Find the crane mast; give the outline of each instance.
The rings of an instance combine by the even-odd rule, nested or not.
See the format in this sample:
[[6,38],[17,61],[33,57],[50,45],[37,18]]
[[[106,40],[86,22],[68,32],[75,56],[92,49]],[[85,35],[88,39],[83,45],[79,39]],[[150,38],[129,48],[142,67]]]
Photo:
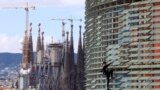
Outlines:
[[27,30],[29,30],[28,26],[29,28],[29,9],[35,9],[35,6],[29,6],[28,3],[27,1],[26,6],[18,7],[4,7],[6,8],[10,8],[8,9],[12,8],[19,9],[24,9],[26,13],[26,20],[25,25],[26,23],[25,30],[29,31]]
[[70,24],[73,25],[73,21],[78,21],[82,22],[82,19],[75,19],[69,18],[71,19],[66,19],[68,20],[72,23]]
[[65,42],[65,23],[66,25],[65,21],[64,23],[65,19],[50,19],[53,20],[58,21],[62,21],[62,42]]
[[[24,29],[29,30],[28,28],[29,24],[29,9],[35,9],[35,6],[29,6],[27,2],[26,7],[21,7],[25,9],[26,13],[26,28]],[[19,8],[21,8],[20,6]]]
[[29,20],[29,13],[28,2],[26,8],[25,6],[26,16],[26,30],[28,30]]
[[72,23],[70,24],[73,25],[73,21],[80,21],[81,23],[82,19],[72,19],[74,18],[66,19],[59,18],[55,18],[50,20],[61,21],[62,21],[62,42],[66,41],[65,40],[65,24],[67,24],[63,21],[68,20]]

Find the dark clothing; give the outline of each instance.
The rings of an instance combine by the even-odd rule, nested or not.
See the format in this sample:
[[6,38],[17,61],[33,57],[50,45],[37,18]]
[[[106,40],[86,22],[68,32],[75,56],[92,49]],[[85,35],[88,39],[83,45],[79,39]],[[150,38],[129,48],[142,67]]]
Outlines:
[[109,65],[111,64],[106,65],[108,64],[104,65],[102,69],[103,75],[104,73],[107,77],[108,71],[109,70],[107,70]]
[[109,89],[110,77],[113,77],[113,70],[111,68],[109,71],[108,66],[110,66],[111,62],[110,64],[107,64],[103,66],[102,71],[105,76],[106,76],[107,80],[107,90],[111,90]]
[[113,80],[113,69],[110,70],[110,75]]

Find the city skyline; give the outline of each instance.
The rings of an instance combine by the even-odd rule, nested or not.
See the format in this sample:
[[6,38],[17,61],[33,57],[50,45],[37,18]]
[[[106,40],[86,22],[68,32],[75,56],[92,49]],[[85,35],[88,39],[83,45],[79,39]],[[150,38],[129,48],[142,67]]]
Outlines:
[[[0,13],[1,17],[0,18],[1,19],[0,24],[1,24],[0,29],[0,38],[1,38],[0,42],[3,47],[0,47],[0,52],[4,52],[21,53],[22,46],[20,42],[22,42],[24,34],[25,28],[25,10],[23,9],[16,9],[12,7],[14,7],[25,6],[27,1],[28,2],[30,6],[31,5],[35,6],[37,8],[34,10],[30,10],[30,22],[34,23],[33,24],[33,33],[34,51],[35,49],[36,40],[38,33],[38,23],[40,23],[42,24],[41,28],[43,29],[41,30],[45,32],[45,43],[47,43],[51,42],[51,36],[53,36],[54,41],[59,42],[57,41],[61,40],[61,30],[62,28],[61,21],[53,21],[50,19],[55,18],[62,18],[67,19],[72,17],[73,18],[77,19],[82,18],[83,20],[83,22],[74,22],[74,36],[75,52],[77,52],[78,42],[77,44],[78,39],[79,38],[75,36],[78,36],[78,26],[82,24],[83,28],[82,30],[84,31],[84,0],[78,0],[74,1],[70,0],[58,0],[60,1],[42,0],[41,2],[37,2],[37,0],[32,1],[30,0],[18,1],[20,0],[14,0],[13,2],[9,2],[9,0],[3,0],[1,1],[0,2]],[[70,31],[70,22],[68,21],[66,21],[66,31]],[[6,7],[10,7],[11,8],[6,8]]]

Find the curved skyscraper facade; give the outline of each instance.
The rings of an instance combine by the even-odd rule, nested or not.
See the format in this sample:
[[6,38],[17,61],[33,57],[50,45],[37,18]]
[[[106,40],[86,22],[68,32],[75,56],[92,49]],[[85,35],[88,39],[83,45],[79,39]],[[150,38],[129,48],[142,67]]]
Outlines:
[[86,56],[85,54],[86,62],[85,60],[86,84],[86,90],[106,90],[106,78],[102,74],[101,70],[102,66],[102,62],[105,61],[108,63],[113,62],[109,68],[114,68],[114,74],[110,84],[110,89],[117,90],[160,90],[160,0],[86,0],[85,24],[86,24],[85,28],[86,30],[84,35],[85,39],[85,48]]

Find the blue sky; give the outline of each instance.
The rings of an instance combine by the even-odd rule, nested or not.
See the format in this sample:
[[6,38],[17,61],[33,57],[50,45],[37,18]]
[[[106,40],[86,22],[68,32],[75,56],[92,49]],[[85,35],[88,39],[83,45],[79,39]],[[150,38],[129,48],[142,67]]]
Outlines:
[[[36,45],[37,32],[38,30],[38,23],[41,23],[42,25],[41,27],[42,29],[45,33],[45,43],[47,44],[51,42],[51,38],[53,35],[54,42],[59,42],[57,41],[61,40],[61,32],[62,28],[61,25],[61,21],[53,21],[50,19],[55,18],[72,18],[70,17],[77,19],[82,18],[83,20],[83,22],[74,21],[74,36],[75,52],[77,51],[78,37],[79,30],[78,26],[81,25],[83,26],[83,32],[84,30],[84,11],[85,1],[83,0],[12,0],[12,2],[9,0],[1,0],[0,3],[0,52],[10,52],[17,53],[21,52],[22,46],[22,44],[21,43],[24,35],[25,25],[25,10],[23,9],[16,9],[13,7],[21,7],[26,5],[26,1],[27,2],[32,6],[34,6],[37,8],[34,10],[30,10],[30,16],[29,20],[33,23],[33,33],[34,49]],[[70,31],[70,22],[68,21],[66,21],[66,28],[65,26],[66,31]]]

